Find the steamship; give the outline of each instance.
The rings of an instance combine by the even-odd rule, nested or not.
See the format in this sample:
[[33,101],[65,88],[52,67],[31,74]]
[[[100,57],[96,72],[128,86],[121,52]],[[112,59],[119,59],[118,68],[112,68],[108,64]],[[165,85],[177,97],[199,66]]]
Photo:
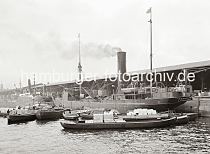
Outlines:
[[[81,100],[81,96],[85,96],[84,92],[90,97],[92,92],[93,91],[87,92],[89,91],[83,88],[81,83],[75,93],[71,94],[70,101],[68,100],[69,96],[65,101],[63,98],[62,104],[69,107],[73,109],[77,109],[82,107],[114,109],[118,110],[121,113],[125,113],[129,110],[132,110],[136,108],[141,108],[154,109],[160,111],[172,110],[178,106],[185,103],[186,101],[191,100],[192,88],[191,86],[186,84],[174,87],[157,87],[157,82],[154,88],[151,81],[149,86],[142,86],[138,81],[137,85],[132,86],[132,82],[125,83],[126,82],[121,82],[118,77],[117,88],[113,89],[113,93],[105,97],[91,97],[93,99],[87,99],[87,97],[83,97]],[[120,80],[122,77],[126,72],[126,52],[124,52],[120,49],[117,53],[118,65],[117,73],[120,72],[121,74]],[[150,28],[151,32],[150,39],[150,74],[153,71],[152,66],[152,20],[150,15]],[[81,77],[82,69],[80,53],[80,35],[78,35],[79,43],[78,51],[79,53],[79,63],[78,65],[79,79],[81,82]],[[79,96],[77,100],[74,100],[74,95],[76,92]],[[127,86],[123,87],[123,83],[127,84]]]
[[[72,109],[81,109],[85,107],[90,108],[98,108],[111,109],[115,109],[119,111],[121,113],[125,113],[129,110],[132,110],[137,108],[141,108],[154,109],[158,111],[163,111],[172,110],[182,104],[191,99],[190,95],[189,94],[182,91],[176,91],[176,88],[172,89],[175,91],[169,90],[171,91],[165,91],[169,88],[163,89],[158,89],[157,88],[158,92],[152,93],[147,93],[147,88],[145,88],[145,91],[137,92],[140,88],[135,88],[129,89],[130,93],[124,92],[120,94],[114,94],[110,97],[100,100],[89,99],[85,98],[78,100],[72,100],[70,101],[66,100],[62,100],[62,104],[66,107],[68,107]],[[131,94],[132,91],[136,91],[136,94]]]
[[[91,90],[88,91],[85,87],[79,86],[81,87],[74,88],[74,92],[69,95],[71,97],[66,97],[66,101],[63,97],[62,104],[66,107],[74,109],[85,108],[83,107],[93,108],[116,109],[121,113],[125,113],[129,110],[132,110],[136,108],[141,108],[154,109],[158,111],[163,111],[172,110],[178,106],[185,103],[186,101],[191,100],[192,88],[190,85],[181,85],[174,87],[164,87],[162,83],[156,83],[156,86],[148,85],[150,86],[145,86],[139,82],[134,84],[130,81],[127,83],[123,81],[118,81],[115,90],[112,85],[108,85],[113,87],[109,88],[109,93],[113,89],[113,93],[105,97],[100,97],[99,91],[97,96],[91,95]],[[122,80],[122,76],[126,71],[126,52],[120,51],[117,52],[118,66],[118,72],[122,72],[120,77]],[[68,96],[69,91],[65,89],[64,93],[66,92]],[[81,64],[78,65],[81,67]]]

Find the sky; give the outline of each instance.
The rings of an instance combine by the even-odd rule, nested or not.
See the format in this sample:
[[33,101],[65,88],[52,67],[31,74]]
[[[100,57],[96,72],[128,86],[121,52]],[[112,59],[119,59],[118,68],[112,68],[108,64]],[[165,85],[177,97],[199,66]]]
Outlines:
[[149,16],[146,12],[148,8],[152,7],[153,35],[153,67],[159,67],[208,60],[210,60],[210,27],[210,1],[206,0],[107,0],[24,0],[0,0],[0,82],[3,83],[5,88],[11,88],[18,87],[21,80],[22,86],[27,86],[27,79],[30,78],[33,82],[33,73],[36,78],[36,83],[51,83],[71,80],[77,78],[78,54],[78,33],[80,33],[81,53],[81,62],[84,73],[89,74],[104,75],[104,73],[115,73],[117,69],[116,53],[118,48],[127,53],[127,72],[150,68],[149,55],[150,50],[149,45],[150,41]]

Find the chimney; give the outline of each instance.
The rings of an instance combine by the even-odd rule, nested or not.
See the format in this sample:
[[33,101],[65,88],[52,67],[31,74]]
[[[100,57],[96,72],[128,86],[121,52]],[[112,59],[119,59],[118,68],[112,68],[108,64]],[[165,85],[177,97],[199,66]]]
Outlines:
[[118,62],[117,60],[118,64],[117,73],[121,73],[119,74],[118,75],[118,82],[117,93],[120,94],[121,92],[122,84],[124,83],[123,78],[123,74],[126,73],[126,52],[123,52],[120,48],[120,50],[121,51],[117,52],[117,56]]
[[125,72],[126,74],[126,52],[120,51],[118,53],[117,51],[118,65],[117,71],[119,74],[119,72],[123,75]]

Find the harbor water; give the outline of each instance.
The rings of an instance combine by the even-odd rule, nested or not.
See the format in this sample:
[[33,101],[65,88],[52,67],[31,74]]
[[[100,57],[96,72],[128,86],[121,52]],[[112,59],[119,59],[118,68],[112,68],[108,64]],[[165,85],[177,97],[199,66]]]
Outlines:
[[59,120],[46,122],[34,121],[26,123],[7,125],[7,118],[0,118],[0,153],[2,154],[9,153],[7,154],[16,153],[27,153],[25,154],[34,153],[65,153],[78,154],[82,153],[99,154],[115,153],[119,154],[124,153],[191,153],[210,153],[210,118],[199,118],[198,120],[185,125],[158,129],[129,130],[122,130],[90,131],[67,131],[62,128]]

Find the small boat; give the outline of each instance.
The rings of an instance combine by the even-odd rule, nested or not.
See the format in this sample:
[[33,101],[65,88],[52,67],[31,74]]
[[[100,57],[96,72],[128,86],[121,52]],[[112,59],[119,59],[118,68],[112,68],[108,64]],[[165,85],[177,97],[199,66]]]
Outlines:
[[7,116],[8,122],[8,124],[11,124],[23,122],[32,121],[36,119],[36,115],[33,113],[26,113],[24,114],[10,114]]
[[79,117],[79,115],[75,113],[76,114],[71,113],[73,114],[64,112],[63,114],[63,118],[66,120],[77,120]]
[[180,115],[182,116],[177,116],[176,123],[176,125],[187,124],[189,121],[189,119],[187,115]]
[[7,108],[0,108],[0,117],[7,118],[7,115],[9,115],[11,109]]
[[100,113],[109,112],[113,115],[113,118],[118,118],[119,111],[118,113],[118,111],[113,109],[109,110],[107,109],[99,108],[97,109],[90,109],[84,112],[80,113],[79,114],[80,117],[84,120],[92,120],[94,118],[94,114]]
[[59,110],[49,109],[41,109],[36,112],[36,116],[38,120],[56,120],[61,118],[62,116],[62,114],[63,110]]
[[6,113],[4,113],[0,111],[0,117],[5,117],[3,118],[7,117],[8,114]]
[[89,113],[84,113],[80,114],[80,117],[83,119],[89,120],[93,119],[93,115]]
[[83,112],[85,113],[80,113],[79,115],[82,119],[89,120],[93,119],[93,112]]
[[90,119],[91,117],[90,116],[92,115],[89,115],[90,111],[86,110],[77,110],[65,109],[63,113],[63,118],[66,120],[78,120],[79,116],[80,117],[84,119]]
[[130,122],[122,121],[116,122],[118,121],[111,122],[93,123],[81,123],[70,121],[64,122],[60,122],[62,126],[64,129],[81,130],[93,130],[110,129],[137,129],[154,128],[167,127],[172,125],[175,123],[176,119],[176,117],[171,117],[173,118],[163,119],[159,119],[161,120],[156,119],[150,120],[146,120],[135,122]]
[[32,121],[36,119],[35,110],[31,109],[21,108],[19,105],[17,108],[12,110],[8,111],[8,117],[7,115],[8,123],[8,124],[17,123],[25,122],[30,121]]

